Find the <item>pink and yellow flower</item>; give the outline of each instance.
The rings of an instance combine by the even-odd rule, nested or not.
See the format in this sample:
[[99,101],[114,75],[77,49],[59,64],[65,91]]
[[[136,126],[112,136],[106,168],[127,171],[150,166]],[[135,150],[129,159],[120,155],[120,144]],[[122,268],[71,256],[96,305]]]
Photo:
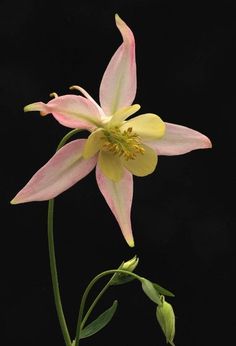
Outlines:
[[175,124],[165,123],[158,115],[151,113],[144,114],[127,119],[141,108],[138,104],[132,105],[136,94],[136,75],[135,42],[134,35],[130,29],[120,17],[115,15],[116,24],[124,40],[111,59],[104,73],[100,86],[100,106],[81,86],[74,86],[70,89],[80,91],[83,96],[67,95],[56,97],[46,104],[42,102],[36,102],[25,107],[25,111],[40,111],[42,116],[51,113],[58,122],[67,127],[84,129],[90,133],[87,139],[77,139],[70,142],[63,147],[40,169],[36,173],[20,192],[14,198],[11,203],[15,204],[36,201],[48,200],[55,197],[72,186],[88,174],[96,167],[96,177],[98,186],[101,192],[119,224],[122,232],[128,244],[134,246],[130,216],[133,192],[133,175],[142,177],[151,173],[156,169],[158,155],[177,155],[186,153],[196,149],[211,148],[211,141],[202,134],[189,128]]

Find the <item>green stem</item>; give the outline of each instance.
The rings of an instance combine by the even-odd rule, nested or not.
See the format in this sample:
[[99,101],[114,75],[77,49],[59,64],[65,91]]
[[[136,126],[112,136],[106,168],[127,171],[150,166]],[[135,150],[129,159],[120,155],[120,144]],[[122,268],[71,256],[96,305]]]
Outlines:
[[[50,199],[48,203],[48,237],[49,255],[51,275],[53,290],[54,297],[56,308],[57,313],[60,325],[66,346],[71,346],[72,344],[70,336],[68,330],[62,306],[58,278],[56,261],[54,241],[53,228],[54,204],[54,199]],[[82,130],[78,129],[74,129],[65,135],[58,145],[57,150],[59,150],[70,138],[72,136]]]
[[71,339],[68,330],[63,311],[60,295],[60,291],[59,287],[57,270],[55,252],[54,242],[53,229],[53,221],[54,203],[54,199],[50,199],[48,205],[48,235],[49,255],[50,263],[51,275],[53,290],[56,309],[60,325],[62,332],[66,345],[67,346],[71,346]]
[[118,269],[114,269],[112,270],[108,270],[103,272],[99,274],[91,280],[91,281],[85,290],[81,301],[78,319],[77,324],[75,343],[75,345],[73,346],[78,346],[80,341],[80,333],[82,329],[90,314],[94,308],[101,296],[102,296],[109,286],[111,280],[107,283],[99,294],[94,301],[85,316],[83,320],[82,321],[86,300],[88,295],[91,289],[98,280],[105,276],[110,275],[116,273],[121,273],[132,276],[140,281],[141,281],[141,277],[136,274],[135,273],[124,270]]
[[99,293],[91,305],[84,317],[82,321],[80,326],[80,330],[82,330],[87,320],[94,309],[96,305],[100,299],[109,287],[110,285],[111,280],[108,281],[108,282]]
[[57,149],[55,150],[57,151],[66,144],[69,139],[74,135],[77,133],[83,131],[80,129],[75,129],[71,131],[66,134],[62,139],[58,145]]

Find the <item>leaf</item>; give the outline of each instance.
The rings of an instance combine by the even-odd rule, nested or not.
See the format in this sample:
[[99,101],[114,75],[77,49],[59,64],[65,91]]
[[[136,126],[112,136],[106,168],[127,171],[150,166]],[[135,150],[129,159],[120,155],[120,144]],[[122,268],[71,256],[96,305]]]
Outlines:
[[155,283],[152,283],[154,287],[158,292],[158,293],[163,295],[166,296],[175,297],[175,295],[173,293],[159,285]]
[[145,294],[154,302],[159,305],[162,305],[161,297],[159,293],[155,288],[152,282],[144,278],[143,277],[141,281],[142,285],[142,288]]
[[86,338],[95,334],[106,326],[111,320],[116,311],[118,303],[118,301],[116,300],[112,303],[114,304],[95,319],[95,320],[86,326],[84,328],[81,332],[80,335],[80,339]]

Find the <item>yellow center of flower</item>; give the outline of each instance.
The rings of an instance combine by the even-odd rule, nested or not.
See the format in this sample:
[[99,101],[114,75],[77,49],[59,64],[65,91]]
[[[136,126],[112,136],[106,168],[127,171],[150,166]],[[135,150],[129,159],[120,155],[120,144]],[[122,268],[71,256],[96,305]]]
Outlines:
[[143,148],[140,137],[132,131],[132,126],[122,132],[119,127],[115,127],[108,130],[103,131],[104,135],[105,136],[101,138],[104,140],[102,147],[102,151],[103,150],[109,151],[120,157],[123,156],[127,160],[134,160],[137,154],[144,154],[145,149]]

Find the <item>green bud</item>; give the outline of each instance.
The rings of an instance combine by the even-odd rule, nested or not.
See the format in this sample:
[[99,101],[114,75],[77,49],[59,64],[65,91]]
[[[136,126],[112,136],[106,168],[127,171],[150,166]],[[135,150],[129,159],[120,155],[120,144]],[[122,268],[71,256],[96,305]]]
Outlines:
[[122,268],[119,269],[126,270],[132,272],[133,272],[136,267],[137,267],[139,260],[139,258],[135,255],[133,258],[128,261],[127,261],[122,264]]
[[174,342],[173,341],[175,333],[175,317],[173,309],[171,305],[172,304],[167,303],[165,300],[164,296],[161,296],[162,304],[157,306],[156,315],[158,321],[166,338],[166,342],[172,344],[170,345],[174,346]]
[[[118,285],[126,283],[131,281],[134,280],[134,276],[133,278],[131,275],[123,273],[115,273],[112,278],[110,282],[110,285]],[[125,262],[122,262],[122,263],[118,269],[120,270],[124,270],[128,272],[133,272],[137,266],[139,261],[139,260],[136,255],[133,258]]]

